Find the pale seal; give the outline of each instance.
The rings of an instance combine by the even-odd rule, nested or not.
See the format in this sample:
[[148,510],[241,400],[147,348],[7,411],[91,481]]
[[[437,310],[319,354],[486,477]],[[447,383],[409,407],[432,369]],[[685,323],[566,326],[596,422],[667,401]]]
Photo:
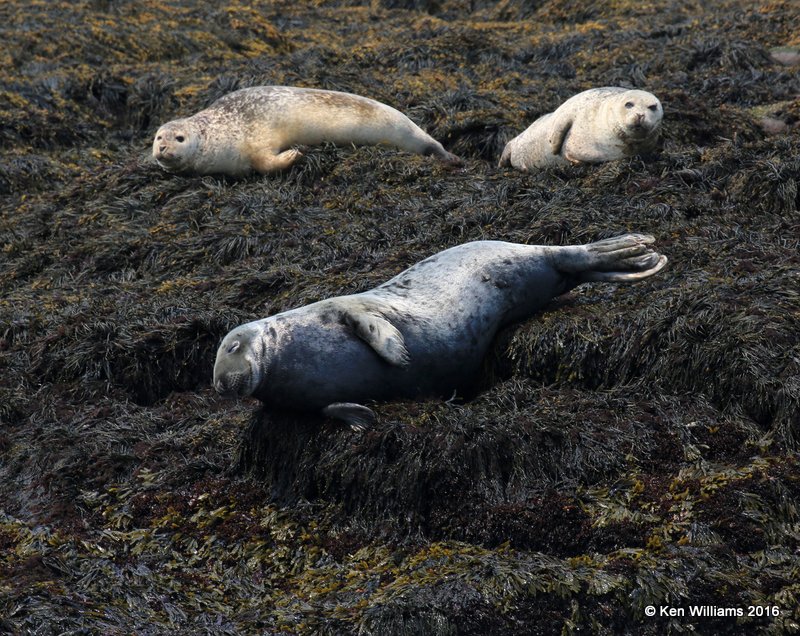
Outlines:
[[615,87],[604,87],[585,91],[570,98],[553,112],[544,115],[506,145],[498,166],[512,166],[525,172],[549,166],[611,161],[654,151],[657,145],[663,112],[659,99],[649,92]]
[[425,259],[370,291],[325,300],[236,327],[224,337],[218,350],[213,373],[213,386],[222,395],[254,396],[270,407],[287,410],[318,411],[360,427],[374,420],[373,412],[359,403],[392,399],[463,395],[475,388],[487,349],[500,328],[531,316],[556,296],[588,281],[637,282],[663,269],[668,259],[648,248],[654,241],[652,236],[630,234],[581,246],[533,246],[495,241],[477,241],[456,246]]
[[301,156],[295,145],[318,145],[326,141],[341,145],[387,145],[421,155],[432,155],[449,164],[460,165],[461,161],[399,111],[389,106],[368,98],[343,92],[280,86],[261,86],[238,90],[221,97],[209,107],[190,117],[169,122],[160,127],[153,140],[152,153],[157,163],[168,172],[187,174],[223,174],[241,177],[251,172],[268,173],[287,168]]

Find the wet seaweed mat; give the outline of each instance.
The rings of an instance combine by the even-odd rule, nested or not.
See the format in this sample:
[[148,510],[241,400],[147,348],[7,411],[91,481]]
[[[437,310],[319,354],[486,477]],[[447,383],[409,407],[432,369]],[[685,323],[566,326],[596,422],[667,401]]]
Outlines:
[[[0,81],[0,634],[294,633],[311,634],[795,633],[799,631],[800,379],[800,67],[796,62],[800,9],[794,2],[719,2],[708,12],[695,3],[473,2],[88,2],[0,4],[3,70]],[[469,240],[492,239],[539,244],[575,244],[629,232],[651,233],[671,262],[662,274],[634,286],[595,284],[579,287],[533,319],[500,333],[486,362],[482,391],[471,401],[375,403],[380,425],[361,434],[324,419],[263,410],[256,401],[223,401],[209,386],[215,352],[222,335],[240,323],[332,296],[368,290],[430,254]],[[168,176],[148,158],[157,125],[197,111],[233,89],[262,84],[300,85],[365,94],[399,109],[468,164],[462,172],[390,148],[312,148],[285,174],[238,180]],[[495,167],[506,142],[576,92],[605,84],[650,90],[664,105],[663,141],[656,157],[524,174]],[[743,609],[744,616],[689,613],[692,606]],[[681,611],[648,617],[647,606]]]

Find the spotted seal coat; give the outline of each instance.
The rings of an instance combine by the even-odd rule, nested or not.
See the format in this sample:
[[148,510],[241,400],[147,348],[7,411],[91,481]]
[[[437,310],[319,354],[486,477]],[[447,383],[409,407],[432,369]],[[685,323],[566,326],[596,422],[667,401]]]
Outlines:
[[587,281],[635,282],[653,275],[664,267],[668,259],[649,248],[655,239],[649,235],[630,234],[585,245],[567,246],[533,246],[495,241],[470,242],[443,251],[418,263],[370,291],[331,298],[236,327],[224,337],[218,349],[213,375],[214,388],[223,395],[253,396],[274,408],[321,412],[359,427],[373,421],[372,412],[363,402],[431,396],[449,397],[469,392],[479,380],[482,362],[494,337],[500,328],[532,316],[553,298]]
[[223,174],[239,177],[251,172],[268,173],[282,170],[292,165],[302,154],[294,146],[312,146],[327,142],[342,145],[388,145],[416,154],[432,155],[450,165],[460,165],[461,161],[399,111],[372,99],[344,92],[281,86],[260,86],[238,90],[223,96],[206,109],[190,117],[169,122],[159,128],[153,141],[152,154],[157,163],[167,171],[182,174]]

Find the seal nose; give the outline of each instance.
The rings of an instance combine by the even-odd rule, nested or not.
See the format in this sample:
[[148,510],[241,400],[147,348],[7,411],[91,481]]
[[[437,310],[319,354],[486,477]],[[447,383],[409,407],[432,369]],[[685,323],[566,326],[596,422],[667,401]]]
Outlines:
[[163,153],[166,149],[168,147],[165,145],[160,145],[159,148],[159,152]]
[[637,113],[635,117],[635,121],[637,124],[641,124],[644,120],[645,116],[643,113]]
[[231,388],[224,383],[221,379],[214,382],[214,387],[218,394],[225,398],[236,397],[237,393],[235,389]]

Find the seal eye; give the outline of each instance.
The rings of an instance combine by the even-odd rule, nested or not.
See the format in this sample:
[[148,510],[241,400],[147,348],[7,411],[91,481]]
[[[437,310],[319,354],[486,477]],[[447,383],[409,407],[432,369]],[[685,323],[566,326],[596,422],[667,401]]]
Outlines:
[[657,105],[655,104],[648,106],[648,109],[652,111],[656,111],[657,109]]
[[235,341],[228,347],[227,352],[229,354],[231,354],[238,350],[240,343],[239,341]]
[[182,143],[185,139],[185,137],[181,135],[177,135],[179,136],[176,136],[176,141],[180,143]]
[[630,101],[625,103],[625,107],[626,109],[630,109],[634,107],[634,103]]

